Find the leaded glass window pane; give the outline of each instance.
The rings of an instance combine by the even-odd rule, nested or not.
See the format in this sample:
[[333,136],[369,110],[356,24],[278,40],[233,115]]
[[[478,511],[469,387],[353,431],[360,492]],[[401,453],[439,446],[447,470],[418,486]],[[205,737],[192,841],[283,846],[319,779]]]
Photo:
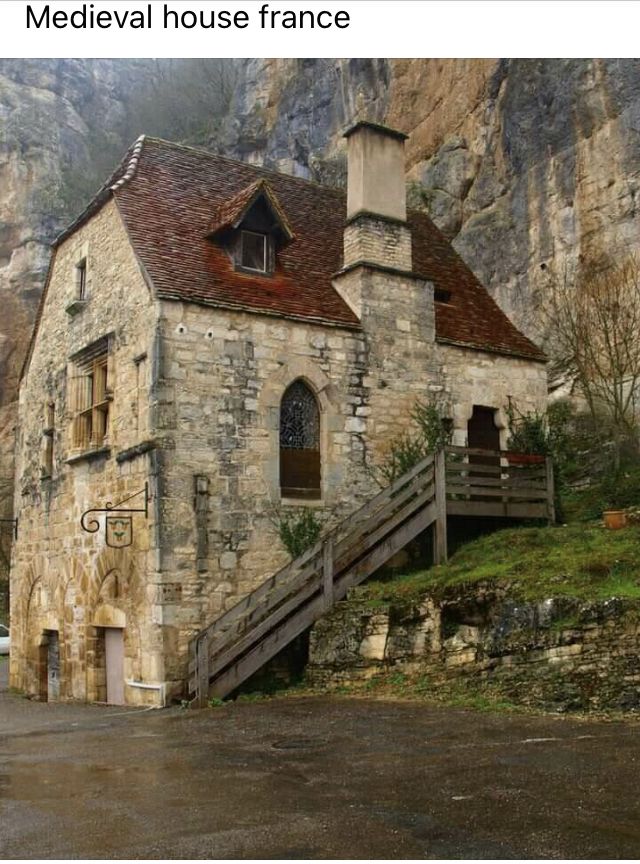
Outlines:
[[319,450],[320,444],[320,428],[318,407],[315,397],[308,387],[301,381],[296,381],[287,390],[282,398],[280,417],[280,447],[284,449],[302,449]]

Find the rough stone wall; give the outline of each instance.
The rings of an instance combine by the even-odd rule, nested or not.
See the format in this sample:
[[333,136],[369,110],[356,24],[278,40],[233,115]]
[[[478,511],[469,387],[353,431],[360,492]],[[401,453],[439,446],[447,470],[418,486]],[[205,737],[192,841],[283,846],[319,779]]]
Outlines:
[[[104,699],[104,669],[98,627],[125,627],[125,678],[153,682],[164,680],[160,631],[161,615],[155,598],[154,509],[147,524],[142,515],[134,516],[134,545],[127,549],[106,548],[103,529],[92,535],[82,531],[78,522],[84,510],[121,500],[154,480],[146,455],[120,460],[116,458],[148,437],[148,393],[155,336],[156,306],[142,277],[114,203],[110,203],[58,249],[35,346],[20,393],[15,512],[19,517],[19,534],[13,550],[11,582],[12,633],[11,684],[36,695],[41,690],[42,648],[46,649],[46,630],[59,631],[61,659],[62,698]],[[109,362],[111,399],[108,440],[110,458],[95,456],[70,463],[66,460],[75,455],[71,442],[70,356],[111,332],[113,336]],[[42,444],[47,402],[55,401],[54,466],[51,478],[42,477]],[[87,256],[88,298],[84,309],[72,317],[65,310],[76,292],[75,265]],[[128,703],[157,700],[158,693],[128,688],[124,692]],[[131,506],[143,506],[140,497]]]
[[363,383],[367,367],[367,348],[362,332],[169,302],[162,306],[164,357],[156,423],[159,436],[173,443],[164,451],[163,528],[164,535],[162,568],[182,582],[182,602],[176,618],[178,653],[174,656],[175,676],[183,675],[187,638],[287,562],[288,556],[278,537],[276,525],[279,511],[297,507],[296,502],[281,502],[279,483],[279,405],[285,389],[299,377],[316,393],[321,415],[322,500],[305,504],[316,508],[318,517],[327,522],[350,510],[376,490],[365,466],[367,458],[362,432],[365,421],[361,414],[370,393]]
[[514,357],[481,352],[439,342],[438,353],[441,380],[446,384],[440,398],[449,409],[454,425],[454,444],[466,447],[467,422],[471,418],[474,404],[496,408],[495,422],[501,431],[501,446],[506,448],[508,433],[508,419],[506,411],[510,400],[522,413],[544,410],[547,400],[547,380],[546,365]]
[[640,673],[636,662],[640,645],[640,603],[616,599],[586,602],[570,598],[551,598],[538,602],[519,602],[510,595],[509,586],[480,586],[449,590],[436,596],[427,596],[414,604],[385,604],[373,607],[357,597],[358,591],[312,627],[307,679],[313,686],[366,680],[390,669],[418,675],[437,692],[439,685],[458,679],[487,683],[512,702],[555,710],[632,709],[640,708]]
[[358,216],[346,226],[344,240],[344,266],[364,261],[411,272],[412,262],[411,234],[406,225],[396,224],[371,216]]

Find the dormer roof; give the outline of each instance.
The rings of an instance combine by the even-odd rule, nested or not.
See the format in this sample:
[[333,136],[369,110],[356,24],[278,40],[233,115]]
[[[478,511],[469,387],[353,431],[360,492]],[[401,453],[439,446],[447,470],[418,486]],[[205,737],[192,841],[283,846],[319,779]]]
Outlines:
[[274,233],[278,234],[281,245],[285,245],[293,240],[295,236],[288,222],[283,208],[280,204],[275,193],[263,177],[250,184],[228,200],[221,203],[217,208],[207,230],[207,236],[214,237],[228,230],[238,228],[248,216],[253,208],[259,201],[263,201],[272,214]]

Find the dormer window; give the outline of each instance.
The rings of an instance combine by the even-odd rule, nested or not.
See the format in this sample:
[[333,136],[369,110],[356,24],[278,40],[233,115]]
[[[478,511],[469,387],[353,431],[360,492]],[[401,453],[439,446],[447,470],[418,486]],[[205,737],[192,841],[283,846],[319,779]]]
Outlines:
[[269,259],[269,243],[270,237],[266,234],[252,231],[242,230],[240,233],[240,266],[244,269],[265,273],[270,272]]
[[238,192],[234,197],[220,204],[208,227],[207,238],[226,251],[235,269],[247,273],[271,276],[278,269],[278,253],[295,238],[284,213],[274,193],[265,180],[259,180]]

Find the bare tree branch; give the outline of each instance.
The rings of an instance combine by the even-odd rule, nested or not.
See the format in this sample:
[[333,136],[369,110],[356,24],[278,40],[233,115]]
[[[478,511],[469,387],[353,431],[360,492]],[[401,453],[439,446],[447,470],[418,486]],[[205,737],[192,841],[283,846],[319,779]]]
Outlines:
[[552,358],[552,369],[555,374],[573,380],[594,418],[605,418],[609,429],[613,430],[618,453],[623,442],[630,443],[638,450],[638,423],[637,404],[640,391],[640,259],[628,254],[606,261],[592,262],[583,266],[576,278],[553,279],[550,285],[546,303],[543,307],[549,339],[549,352]]

